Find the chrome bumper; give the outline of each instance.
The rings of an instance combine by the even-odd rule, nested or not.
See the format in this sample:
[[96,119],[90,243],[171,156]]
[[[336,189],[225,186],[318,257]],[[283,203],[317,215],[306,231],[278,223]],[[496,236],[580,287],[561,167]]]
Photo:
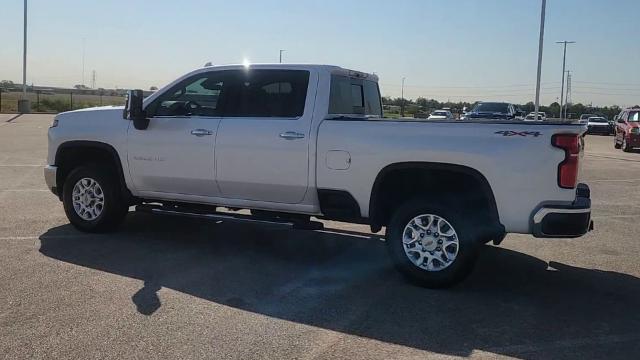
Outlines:
[[44,176],[46,184],[49,190],[51,190],[55,195],[59,195],[57,189],[58,189],[56,181],[57,177],[57,166],[48,165],[44,167]]

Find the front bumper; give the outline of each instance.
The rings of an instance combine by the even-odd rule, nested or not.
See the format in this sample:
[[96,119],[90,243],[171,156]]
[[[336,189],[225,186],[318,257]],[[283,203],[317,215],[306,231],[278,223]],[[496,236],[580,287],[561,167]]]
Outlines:
[[60,195],[58,194],[57,179],[57,166],[48,165],[44,167],[44,174],[45,182],[49,190],[50,190],[56,195]]
[[578,184],[576,191],[576,198],[572,203],[564,204],[546,204],[539,207],[533,214],[531,219],[533,236],[540,238],[573,238],[582,236],[593,229],[593,222],[591,219],[591,209],[590,190],[587,184]]

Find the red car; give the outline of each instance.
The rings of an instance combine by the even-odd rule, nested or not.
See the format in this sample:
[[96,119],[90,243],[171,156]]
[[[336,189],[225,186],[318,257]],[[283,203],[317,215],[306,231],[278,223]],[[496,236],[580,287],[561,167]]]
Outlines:
[[640,147],[640,107],[634,107],[632,108],[624,109],[618,117],[615,131],[614,144],[615,148],[618,149],[622,148],[626,152],[630,151],[635,147]]

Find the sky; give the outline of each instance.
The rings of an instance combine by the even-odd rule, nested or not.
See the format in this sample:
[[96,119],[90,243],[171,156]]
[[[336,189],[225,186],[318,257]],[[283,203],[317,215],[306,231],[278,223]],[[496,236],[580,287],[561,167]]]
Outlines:
[[[279,50],[284,48],[283,62],[331,64],[378,74],[383,96],[400,97],[402,77],[406,77],[404,92],[407,98],[427,97],[442,101],[498,100],[519,103],[534,101],[541,0],[386,0],[339,0],[305,1],[300,0],[240,1],[191,0],[171,1],[116,0],[102,1],[70,0],[29,0],[27,83],[48,86],[91,85],[92,71],[96,73],[96,88],[144,88],[164,85],[185,73],[210,61],[215,64],[242,63],[245,58],[254,63],[278,63]],[[572,103],[630,106],[640,101],[640,0],[547,0],[540,103],[548,104],[559,99],[562,73],[562,46],[554,42],[562,40],[577,41],[567,47],[567,68],[572,74]],[[3,0],[0,16],[0,78],[22,83],[22,32],[23,0]]]

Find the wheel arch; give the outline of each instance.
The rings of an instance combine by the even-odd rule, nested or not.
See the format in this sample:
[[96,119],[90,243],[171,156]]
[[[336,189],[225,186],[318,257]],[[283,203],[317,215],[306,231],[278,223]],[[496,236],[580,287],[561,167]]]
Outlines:
[[56,176],[56,183],[59,184],[59,197],[62,197],[64,181],[70,172],[76,167],[81,165],[98,164],[104,164],[111,167],[116,173],[121,190],[128,199],[133,198],[126,184],[122,162],[117,151],[112,145],[98,141],[76,140],[71,140],[61,144],[56,151],[55,160],[55,164],[58,168]]
[[[494,226],[488,230],[494,238],[499,238],[504,232],[504,227],[501,223],[493,190],[485,176],[477,170],[467,166],[454,164],[430,162],[401,162],[388,165],[379,171],[372,187],[369,205],[369,220],[372,226],[378,227],[387,225],[390,217],[390,205],[396,203],[385,194],[391,184],[398,188],[399,183],[393,183],[400,177],[417,173],[431,180],[431,185],[437,184],[438,189],[445,188],[450,190],[461,184],[476,184],[480,192],[473,191],[469,188],[462,188],[461,193],[479,195],[486,208],[488,218]],[[459,181],[448,183],[447,182],[456,177]],[[401,193],[406,189],[400,189],[393,193]],[[412,180],[408,182],[415,184],[416,180]]]

